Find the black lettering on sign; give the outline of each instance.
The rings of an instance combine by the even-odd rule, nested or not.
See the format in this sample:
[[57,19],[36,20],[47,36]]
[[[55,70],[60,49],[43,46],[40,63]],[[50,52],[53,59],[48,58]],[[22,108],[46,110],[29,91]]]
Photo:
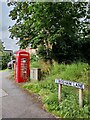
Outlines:
[[80,89],[84,89],[84,85],[81,83],[74,82],[63,80],[59,79],[55,79],[55,83],[61,84],[69,86],[72,86]]

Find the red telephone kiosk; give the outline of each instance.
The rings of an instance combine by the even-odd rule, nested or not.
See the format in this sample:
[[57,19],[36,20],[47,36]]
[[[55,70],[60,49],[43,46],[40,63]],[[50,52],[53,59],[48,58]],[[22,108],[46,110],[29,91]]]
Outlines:
[[28,79],[30,75],[30,57],[29,53],[25,51],[19,50],[16,54],[16,61],[15,72],[15,76],[16,82],[19,82],[17,83],[22,82],[26,82]]

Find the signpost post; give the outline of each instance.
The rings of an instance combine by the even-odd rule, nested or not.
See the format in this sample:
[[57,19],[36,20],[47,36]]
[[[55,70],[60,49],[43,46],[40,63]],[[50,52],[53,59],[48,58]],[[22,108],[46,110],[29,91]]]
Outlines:
[[62,91],[62,84],[59,84],[58,89],[58,100],[60,103],[62,99],[61,95]]
[[83,89],[79,89],[79,106],[82,107],[83,107]]
[[62,90],[62,85],[70,86],[74,87],[79,88],[79,107],[83,107],[83,90],[85,86],[81,83],[69,81],[60,79],[55,79],[55,83],[59,84],[58,85],[58,101],[61,102],[61,98]]

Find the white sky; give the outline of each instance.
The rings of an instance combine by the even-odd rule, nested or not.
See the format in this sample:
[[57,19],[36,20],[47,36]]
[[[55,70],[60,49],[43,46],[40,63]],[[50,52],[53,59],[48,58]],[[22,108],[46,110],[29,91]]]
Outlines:
[[5,2],[1,2],[1,0],[0,1],[0,38],[4,43],[5,49],[11,50],[15,51],[19,49],[17,45],[16,44],[17,40],[16,40],[9,38],[10,34],[8,30],[8,27],[13,25],[14,23],[15,22],[11,20],[9,16],[8,16],[10,11],[12,8],[7,6],[7,3]]

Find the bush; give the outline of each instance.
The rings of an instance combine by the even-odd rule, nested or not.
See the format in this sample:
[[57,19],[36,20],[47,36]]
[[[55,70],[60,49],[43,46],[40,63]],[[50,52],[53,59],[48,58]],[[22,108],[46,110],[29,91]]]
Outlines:
[[52,52],[50,48],[46,48],[46,46],[44,45],[40,45],[38,49],[38,56],[45,61],[45,62],[50,61],[51,64],[52,62]]
[[32,61],[34,62],[31,61],[30,67],[33,68],[40,68],[41,70],[41,75],[42,79],[47,75],[49,75],[51,70],[51,64],[50,66],[49,62],[43,62],[45,61],[41,59],[40,61],[38,58],[38,61]]
[[30,62],[32,63],[33,62],[37,62],[39,59],[37,55],[31,54],[30,57]]
[[10,55],[8,53],[4,53],[2,57],[2,69],[6,69],[7,68],[7,64],[10,60]]

